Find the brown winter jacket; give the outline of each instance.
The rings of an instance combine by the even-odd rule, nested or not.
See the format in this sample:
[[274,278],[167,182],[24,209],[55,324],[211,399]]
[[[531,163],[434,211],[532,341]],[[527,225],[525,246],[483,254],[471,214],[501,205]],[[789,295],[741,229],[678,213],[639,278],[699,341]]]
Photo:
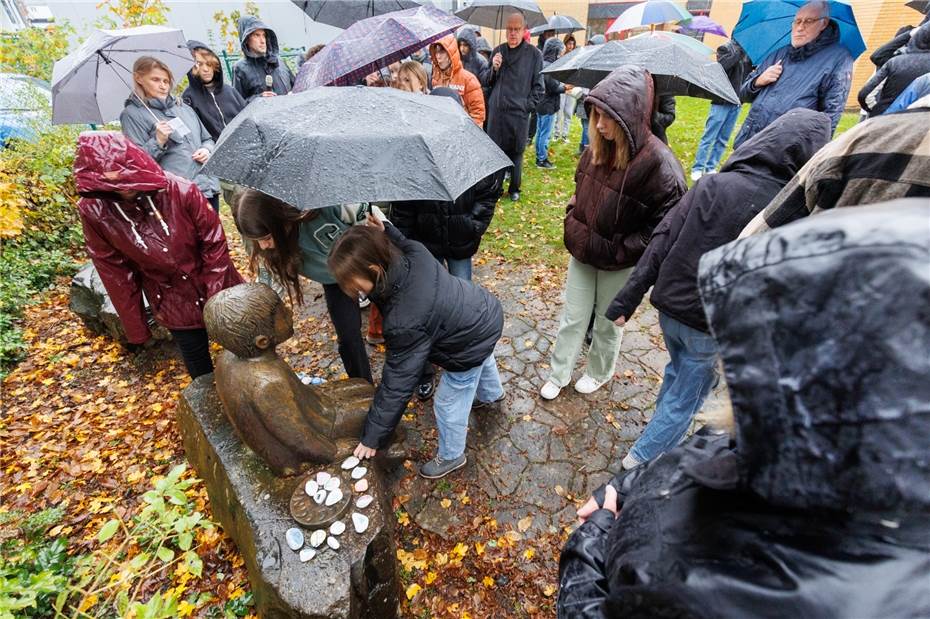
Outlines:
[[[469,115],[479,127],[483,126],[486,113],[484,95],[478,78],[463,67],[455,35],[448,35],[430,46],[430,55],[432,63],[432,88],[447,87],[456,91],[462,99],[462,104]],[[451,59],[450,65],[448,70],[444,72],[440,69],[433,52],[433,45],[442,45]]]
[[614,271],[635,265],[647,246],[653,230],[687,190],[683,169],[669,148],[651,133],[650,124],[653,106],[653,80],[646,70],[631,66],[624,66],[615,70],[591,91],[585,101],[586,109],[593,105],[619,123],[630,145],[632,158],[626,169],[614,169],[608,165],[594,165],[590,147],[581,157],[575,175],[576,190],[568,205],[564,226],[564,244],[573,257],[582,263],[601,270]]

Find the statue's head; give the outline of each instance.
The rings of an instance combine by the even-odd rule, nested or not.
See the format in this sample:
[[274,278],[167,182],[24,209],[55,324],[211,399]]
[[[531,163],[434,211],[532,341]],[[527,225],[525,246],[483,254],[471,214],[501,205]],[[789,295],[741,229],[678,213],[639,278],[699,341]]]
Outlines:
[[209,299],[204,307],[204,321],[210,338],[237,356],[244,358],[255,358],[290,338],[294,334],[291,311],[272,288],[262,283],[244,283],[223,290]]

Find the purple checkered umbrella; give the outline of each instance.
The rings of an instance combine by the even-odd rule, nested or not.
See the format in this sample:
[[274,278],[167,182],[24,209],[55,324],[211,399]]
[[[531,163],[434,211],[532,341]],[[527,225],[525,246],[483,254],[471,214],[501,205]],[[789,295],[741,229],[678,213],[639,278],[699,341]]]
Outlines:
[[718,35],[722,37],[727,37],[725,29],[719,24],[706,16],[696,16],[686,22],[682,22],[678,30],[686,34],[695,33],[706,33]]
[[324,49],[301,67],[293,91],[298,92],[319,86],[333,85],[337,86],[354,85],[367,75],[409,55],[453,32],[465,22],[459,18],[431,6],[422,6],[364,19],[355,23],[326,45]]

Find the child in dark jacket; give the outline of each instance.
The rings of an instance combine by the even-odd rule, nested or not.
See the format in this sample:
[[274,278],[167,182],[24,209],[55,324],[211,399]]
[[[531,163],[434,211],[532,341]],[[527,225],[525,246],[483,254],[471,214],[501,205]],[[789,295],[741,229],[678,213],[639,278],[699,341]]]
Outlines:
[[341,236],[330,252],[328,266],[341,288],[353,298],[360,293],[369,296],[382,312],[386,354],[381,382],[376,391],[355,455],[360,458],[370,458],[388,442],[419,382],[422,369],[427,360],[445,369],[433,400],[439,435],[438,456],[419,467],[420,476],[432,479],[440,478],[466,464],[465,448],[470,410],[486,407],[504,397],[493,351],[503,329],[503,313],[499,301],[485,289],[449,274],[422,244],[406,239],[393,225],[369,218],[369,226],[354,227]]

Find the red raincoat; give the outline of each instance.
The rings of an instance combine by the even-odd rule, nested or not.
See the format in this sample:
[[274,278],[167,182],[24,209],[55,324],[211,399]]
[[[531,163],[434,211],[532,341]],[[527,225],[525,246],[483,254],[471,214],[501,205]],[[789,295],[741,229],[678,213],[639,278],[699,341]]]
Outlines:
[[[74,165],[75,182],[81,198],[78,204],[87,250],[110,296],[130,343],[143,343],[150,337],[144,311],[143,292],[158,323],[169,329],[184,330],[203,328],[202,308],[208,298],[221,290],[244,281],[231,262],[221,222],[195,184],[166,172],[145,152],[119,132],[85,132],[80,135]],[[133,190],[141,192],[137,199],[125,200],[116,195],[116,190]]]

